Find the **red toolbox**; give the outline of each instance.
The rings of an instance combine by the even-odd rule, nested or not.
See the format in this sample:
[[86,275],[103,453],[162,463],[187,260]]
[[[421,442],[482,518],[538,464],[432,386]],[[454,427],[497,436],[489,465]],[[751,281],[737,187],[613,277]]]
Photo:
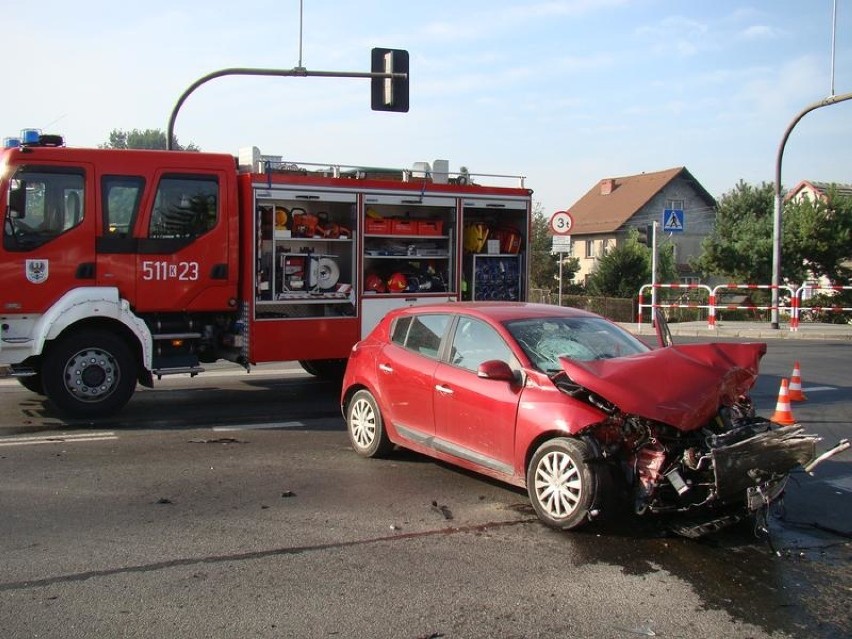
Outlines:
[[438,219],[431,219],[427,220],[419,220],[417,223],[418,231],[418,235],[425,236],[441,236],[443,233],[443,221]]
[[378,219],[367,217],[365,224],[365,233],[370,234],[391,234],[391,221],[387,219]]
[[391,234],[398,235],[418,235],[418,230],[417,221],[408,219],[391,219]]

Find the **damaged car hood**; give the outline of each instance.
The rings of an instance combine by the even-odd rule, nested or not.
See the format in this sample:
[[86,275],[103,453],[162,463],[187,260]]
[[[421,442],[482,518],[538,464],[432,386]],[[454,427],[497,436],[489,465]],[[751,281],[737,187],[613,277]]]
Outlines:
[[562,368],[574,382],[617,406],[621,411],[664,423],[685,431],[700,428],[716,415],[720,405],[729,405],[751,388],[758,374],[759,363],[767,348],[765,343],[709,343],[671,346],[648,352],[619,358],[585,361],[560,358]]

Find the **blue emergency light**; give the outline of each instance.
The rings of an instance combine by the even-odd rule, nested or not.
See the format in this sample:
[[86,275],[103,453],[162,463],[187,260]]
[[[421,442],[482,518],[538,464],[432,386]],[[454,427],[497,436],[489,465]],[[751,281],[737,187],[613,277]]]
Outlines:
[[64,140],[62,136],[49,134],[42,134],[41,129],[22,129],[19,137],[7,137],[3,139],[3,148],[16,148],[37,146],[52,147],[64,146]]
[[41,130],[37,129],[22,129],[20,134],[22,145],[34,145],[39,144],[41,134]]

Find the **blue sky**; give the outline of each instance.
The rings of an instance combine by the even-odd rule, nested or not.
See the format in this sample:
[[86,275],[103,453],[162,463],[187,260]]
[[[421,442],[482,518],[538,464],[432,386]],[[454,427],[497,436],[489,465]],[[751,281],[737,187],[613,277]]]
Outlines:
[[[465,165],[473,173],[523,175],[546,214],[567,208],[600,179],[685,166],[714,197],[731,190],[740,179],[753,183],[773,181],[777,150],[786,127],[803,108],[831,94],[832,0],[595,0],[420,2],[372,0],[341,2],[304,0],[303,67],[324,71],[368,71],[372,46],[408,49],[411,60],[411,111],[406,114],[370,112],[368,80],[315,78],[223,78],[204,85],[186,101],[174,128],[180,142],[193,142],[206,151],[237,153],[240,147],[252,145],[294,161],[408,168],[416,161],[448,160],[452,172]],[[299,62],[299,1],[148,1],[143,3],[0,0],[7,77],[0,106],[0,136],[14,135],[27,126],[64,134],[69,146],[95,146],[106,141],[111,129],[166,128],[169,115],[180,94],[201,75],[226,67],[294,68]],[[794,130],[784,154],[782,182],[787,188],[804,179],[852,183],[852,100],[809,113]],[[852,93],[852,0],[838,0],[834,94]]]

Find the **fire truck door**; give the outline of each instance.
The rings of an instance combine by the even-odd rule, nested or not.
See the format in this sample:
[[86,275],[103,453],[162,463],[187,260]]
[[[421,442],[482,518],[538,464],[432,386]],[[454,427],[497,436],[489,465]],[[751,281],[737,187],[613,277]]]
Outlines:
[[136,310],[141,313],[162,311],[166,312],[219,310],[227,308],[235,293],[236,263],[229,265],[229,220],[225,214],[224,188],[227,183],[224,175],[208,174],[164,174],[159,177],[153,199],[148,204],[143,218],[144,236],[139,239],[136,272]]
[[0,270],[0,290],[2,294],[2,312],[42,314],[66,292],[75,288],[95,285],[95,255],[92,176],[91,166],[47,166],[33,164],[18,168],[9,181],[9,187],[1,197],[5,198],[3,244],[4,268]]
[[137,176],[106,175],[101,177],[101,217],[99,221],[99,232],[96,245],[97,255],[97,285],[118,287],[121,297],[134,303],[136,296],[136,268],[138,244],[134,231],[138,218],[145,185],[144,178]]

